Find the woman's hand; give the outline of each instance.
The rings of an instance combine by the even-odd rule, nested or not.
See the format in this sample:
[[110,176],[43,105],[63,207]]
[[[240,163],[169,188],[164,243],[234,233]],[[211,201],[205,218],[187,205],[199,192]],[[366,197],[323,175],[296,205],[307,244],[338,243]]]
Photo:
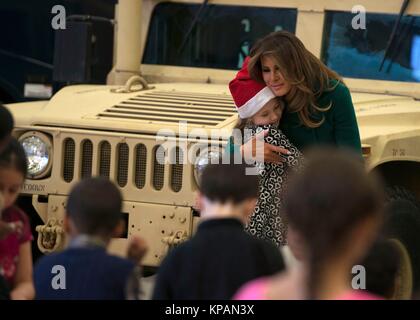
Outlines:
[[258,162],[281,163],[285,161],[280,154],[284,154],[287,155],[291,153],[288,150],[281,147],[275,146],[264,142],[264,137],[268,135],[269,130],[265,130],[255,135],[252,139],[251,139],[240,147],[241,154],[245,160],[250,162],[254,160]]

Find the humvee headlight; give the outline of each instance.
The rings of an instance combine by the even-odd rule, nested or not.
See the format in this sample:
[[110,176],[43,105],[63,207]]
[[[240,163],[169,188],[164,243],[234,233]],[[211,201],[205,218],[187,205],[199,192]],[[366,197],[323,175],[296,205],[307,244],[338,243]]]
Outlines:
[[204,169],[208,164],[216,164],[221,162],[222,161],[222,157],[223,149],[217,146],[212,146],[209,148],[205,148],[201,149],[199,154],[196,158],[194,168],[194,174],[195,180],[198,186],[200,184],[201,176]]
[[28,178],[35,179],[39,179],[47,175],[51,169],[52,149],[52,145],[49,137],[39,132],[28,132],[21,136],[19,140],[25,151],[27,157],[28,165]]

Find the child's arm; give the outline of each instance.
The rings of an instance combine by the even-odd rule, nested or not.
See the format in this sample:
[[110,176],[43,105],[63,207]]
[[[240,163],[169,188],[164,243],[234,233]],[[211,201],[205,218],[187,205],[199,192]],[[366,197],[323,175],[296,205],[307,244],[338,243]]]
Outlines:
[[11,300],[27,300],[35,298],[35,292],[32,275],[33,271],[31,245],[31,241],[27,241],[20,245],[19,254],[19,261],[18,261],[15,279],[15,284],[13,289],[10,293]]
[[290,169],[294,171],[299,171],[301,168],[303,164],[303,156],[301,152],[296,148],[282,132],[280,132],[280,136],[281,146],[289,150],[289,155],[284,155],[283,158]]
[[141,262],[148,250],[148,246],[144,238],[138,237],[133,237],[130,242],[127,251],[127,258],[131,260],[137,264],[141,264]]
[[290,155],[286,157],[286,162],[291,169],[291,170],[296,171],[302,170],[301,169],[303,165],[303,156],[301,152],[295,147],[291,144],[289,148],[287,149],[290,151]]
[[0,221],[0,240],[6,238],[10,233],[17,232],[19,235],[22,231],[23,226],[22,222],[18,221],[14,222],[5,222],[1,220]]
[[142,269],[140,265],[144,257],[148,250],[148,246],[144,238],[140,237],[133,237],[130,242],[127,251],[127,258],[134,262],[136,266],[131,273],[128,279],[126,289],[126,299],[131,300],[138,300],[142,298],[143,292],[141,285]]

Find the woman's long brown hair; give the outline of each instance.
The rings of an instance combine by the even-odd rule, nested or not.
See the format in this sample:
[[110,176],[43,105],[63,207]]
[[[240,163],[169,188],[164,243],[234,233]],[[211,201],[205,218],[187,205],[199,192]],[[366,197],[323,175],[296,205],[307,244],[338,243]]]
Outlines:
[[[291,84],[291,89],[285,96],[288,112],[297,112],[301,121],[306,127],[313,128],[318,127],[323,123],[324,119],[321,113],[329,110],[331,106],[331,102],[327,105],[323,106],[317,105],[316,101],[324,92],[334,90],[337,85],[342,82],[342,78],[335,72],[330,69],[314,55],[304,47],[303,43],[292,33],[285,31],[277,31],[270,34],[259,40],[253,47],[250,54],[251,58],[248,67],[250,75],[254,80],[264,83],[262,72],[261,59],[265,56],[272,56],[279,66],[282,74],[286,81]],[[331,84],[331,80],[337,80],[335,84]]]

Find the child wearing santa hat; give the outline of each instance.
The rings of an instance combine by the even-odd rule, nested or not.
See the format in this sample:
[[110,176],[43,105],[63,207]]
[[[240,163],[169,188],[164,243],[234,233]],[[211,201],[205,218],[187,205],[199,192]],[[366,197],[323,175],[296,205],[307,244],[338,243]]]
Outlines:
[[290,153],[284,157],[284,162],[279,164],[273,163],[255,163],[260,176],[259,197],[257,204],[246,228],[249,233],[259,238],[273,242],[279,247],[287,244],[287,224],[282,214],[282,196],[286,183],[288,171],[291,169],[296,170],[302,165],[302,154],[287,138],[278,127],[284,107],[282,98],[276,97],[269,87],[250,78],[248,71],[249,56],[247,57],[241,69],[229,84],[229,88],[235,103],[238,114],[238,120],[233,135],[234,139],[240,138],[241,144],[247,141],[263,131],[269,131],[264,134],[265,142],[287,149]]

